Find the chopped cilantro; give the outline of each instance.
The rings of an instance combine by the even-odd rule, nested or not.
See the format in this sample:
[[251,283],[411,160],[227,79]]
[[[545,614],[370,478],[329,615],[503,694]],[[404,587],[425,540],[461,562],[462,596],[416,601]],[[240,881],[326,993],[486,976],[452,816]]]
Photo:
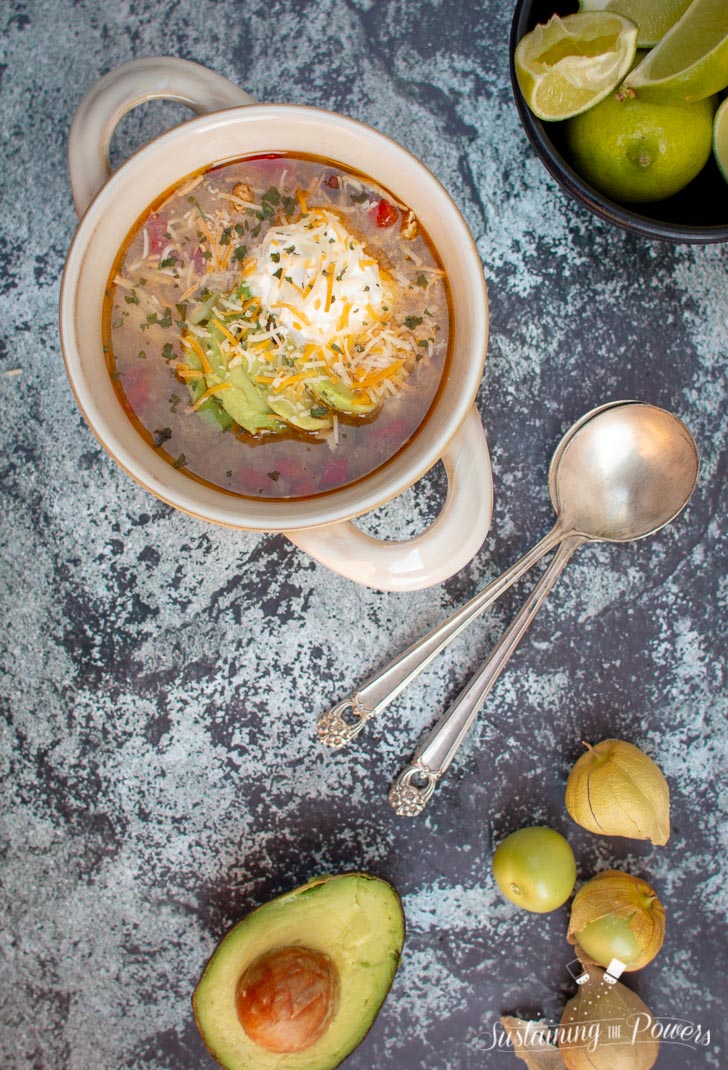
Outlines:
[[262,200],[269,202],[273,205],[278,205],[281,199],[279,189],[272,185],[263,195]]
[[286,254],[296,254],[296,250],[295,245],[291,245],[287,247],[284,250]]
[[324,418],[327,414],[328,411],[326,406],[320,405],[315,405],[310,408],[310,413],[313,418]]
[[177,256],[171,256],[162,260],[159,265],[160,269],[171,268],[175,267],[177,263]]
[[416,276],[415,283],[418,287],[424,288],[427,287],[428,284],[426,276],[421,273]]
[[291,215],[295,209],[297,203],[295,197],[289,196],[283,196],[282,201],[283,209],[286,215]]
[[233,253],[233,259],[239,262],[244,260],[247,255],[247,246],[243,245],[238,245]]
[[168,427],[155,430],[153,433],[153,446],[155,449],[159,448],[172,437],[172,430]]
[[138,360],[139,359],[146,359],[146,353],[144,350],[140,350],[137,355]]
[[423,339],[418,341],[418,346],[423,348],[427,348],[429,344],[427,340]]
[[126,295],[124,299],[127,304],[139,305],[140,299],[136,293],[135,289],[132,289],[130,295]]
[[330,345],[330,349],[342,355],[343,355],[343,351],[339,346],[337,343],[331,343]]
[[220,237],[219,242],[220,245],[225,246],[229,245],[230,243],[233,227],[229,226],[224,228]]
[[423,322],[423,318],[416,316],[409,316],[405,318],[404,323],[407,328],[413,330]]
[[172,359],[174,354],[172,344],[168,342],[164,346],[162,352],[162,356],[164,360],[168,361]]
[[244,225],[237,222],[234,226],[235,233],[239,236],[243,236],[247,228],[247,224]]
[[187,314],[187,307],[188,307],[186,303],[178,303],[175,307],[181,319],[185,321]]
[[120,317],[113,321],[111,325],[113,329],[117,329],[121,327],[123,323],[123,319]]
[[280,279],[282,274],[282,268],[278,268],[277,271],[273,272],[272,275],[275,279],[276,278]]
[[180,454],[177,458],[173,463],[173,468],[179,469],[187,465],[187,461],[186,457],[184,453],[180,453]]
[[280,261],[280,253],[274,252],[270,254],[270,258],[272,262],[277,263],[281,262]]
[[350,196],[351,200],[356,203],[362,203],[369,199],[369,195],[366,191],[362,191],[359,193],[351,193]]

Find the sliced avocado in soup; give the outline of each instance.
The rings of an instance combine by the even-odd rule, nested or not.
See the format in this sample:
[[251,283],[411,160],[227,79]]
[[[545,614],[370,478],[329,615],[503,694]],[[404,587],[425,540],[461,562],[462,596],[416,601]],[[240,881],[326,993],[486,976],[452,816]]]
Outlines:
[[205,350],[213,374],[206,376],[208,387],[225,380],[230,383],[230,388],[216,395],[221,405],[237,424],[254,434],[265,430],[275,432],[283,431],[286,425],[278,420],[240,364],[229,370],[220,347],[220,341],[225,335],[211,323],[209,329],[211,338]]
[[358,395],[339,380],[333,378],[329,378],[311,385],[309,389],[314,395],[327,405],[339,411],[352,414],[367,414],[376,410],[379,406],[379,402],[365,399],[360,395]]
[[402,905],[394,888],[383,880],[360,872],[316,879],[258,908],[236,925],[220,942],[195,989],[192,1002],[196,1021],[208,1050],[226,1070],[333,1070],[365,1037],[386,997],[398,965],[405,935]]
[[[332,419],[328,414],[324,417],[313,417],[309,411],[301,412],[292,388],[269,392],[264,385],[254,382],[255,376],[260,375],[270,367],[264,361],[254,360],[250,376],[241,364],[229,369],[220,345],[224,335],[213,323],[209,327],[211,341],[207,348],[209,362],[215,377],[210,384],[226,379],[231,384],[233,389],[222,391],[219,396],[221,403],[235,420],[248,430],[253,431],[262,429],[284,430],[287,424],[309,431],[329,430],[332,425]],[[282,419],[261,421],[257,413],[275,414]],[[237,419],[235,411],[245,416],[246,422]],[[235,395],[233,390],[243,392],[245,400]],[[252,411],[248,411],[246,404]]]
[[[232,425],[233,421],[231,416],[225,411],[214,397],[209,397],[195,412],[205,420],[218,425],[224,430],[228,430]],[[193,405],[201,397],[207,387],[206,379],[202,378],[195,380],[189,380],[187,385]]]

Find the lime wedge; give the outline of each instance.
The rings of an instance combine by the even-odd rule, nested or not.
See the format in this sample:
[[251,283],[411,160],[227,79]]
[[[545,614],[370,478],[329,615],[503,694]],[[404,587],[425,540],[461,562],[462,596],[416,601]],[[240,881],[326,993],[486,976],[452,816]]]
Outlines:
[[622,91],[636,91],[639,95],[658,103],[677,102],[689,102],[706,98],[728,86],[728,0],[693,0],[683,16],[627,77]]
[[606,11],[621,15],[636,23],[639,29],[637,44],[638,48],[652,48],[679,19],[689,6],[691,0],[580,0],[580,10],[585,12]]
[[728,183],[728,97],[720,106],[715,115],[713,131],[713,150],[719,169]]
[[539,118],[547,121],[562,120],[581,113],[605,98],[621,81],[629,69],[636,51],[637,28],[634,23],[618,15],[605,12],[583,13],[560,17],[555,15],[544,25],[539,25],[521,39],[513,56],[518,83],[526,103]]

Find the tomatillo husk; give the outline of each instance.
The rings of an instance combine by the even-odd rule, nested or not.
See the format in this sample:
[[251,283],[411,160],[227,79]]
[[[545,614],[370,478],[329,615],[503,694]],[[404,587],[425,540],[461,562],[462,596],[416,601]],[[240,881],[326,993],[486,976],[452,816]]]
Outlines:
[[639,997],[627,987],[605,975],[604,971],[593,965],[588,965],[589,980],[578,988],[577,994],[566,1004],[559,1029],[559,1051],[567,1070],[651,1070],[657,1059],[659,1051],[659,1041],[652,1033],[654,1019],[649,1009]]
[[577,823],[592,832],[607,835],[649,840],[656,845],[667,844],[670,833],[669,786],[659,766],[636,746],[623,740],[607,739],[593,747],[587,743],[588,753],[581,756],[572,769],[567,782],[565,800],[568,812]]
[[665,911],[655,891],[644,881],[622,871],[606,870],[585,884],[577,893],[572,903],[567,940],[585,951],[589,959],[607,968],[613,959],[618,959],[628,971],[639,970],[656,956],[663,944],[665,929]]

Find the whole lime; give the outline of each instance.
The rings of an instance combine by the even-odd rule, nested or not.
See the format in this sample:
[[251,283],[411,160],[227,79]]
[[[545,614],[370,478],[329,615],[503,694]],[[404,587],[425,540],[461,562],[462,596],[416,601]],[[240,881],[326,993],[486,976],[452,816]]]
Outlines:
[[623,96],[618,90],[588,111],[569,120],[566,125],[566,139],[574,167],[582,177],[596,189],[616,200],[629,203],[652,202],[670,197],[685,186],[700,172],[710,156],[715,97],[687,104],[654,104],[639,98]]
[[561,834],[547,827],[535,826],[520,829],[506,837],[496,849],[493,859],[493,872],[496,882],[507,899],[528,911],[539,913],[545,913],[556,909],[568,899],[576,881],[576,866],[573,852],[568,842]]

